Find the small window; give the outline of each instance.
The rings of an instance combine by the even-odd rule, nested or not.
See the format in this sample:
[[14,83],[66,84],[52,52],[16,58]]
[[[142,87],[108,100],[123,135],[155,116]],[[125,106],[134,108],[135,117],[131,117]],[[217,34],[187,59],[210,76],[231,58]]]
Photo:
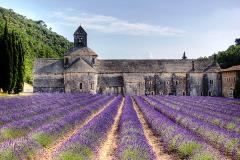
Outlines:
[[210,90],[208,93],[208,96],[212,96],[212,92]]
[[91,88],[92,91],[94,88],[94,86],[92,82],[90,86]]
[[154,95],[154,92],[152,90],[151,95]]
[[184,97],[186,93],[183,91],[182,94]]
[[95,58],[92,58],[92,64],[95,64]]
[[67,58],[65,58],[65,63],[63,64],[68,65],[69,61],[69,59]]
[[203,92],[201,92],[201,96],[203,96]]
[[169,83],[169,81],[166,81],[167,86]]
[[211,80],[209,81],[211,85],[213,84],[213,80]]
[[80,83],[80,89],[82,89],[82,83]]

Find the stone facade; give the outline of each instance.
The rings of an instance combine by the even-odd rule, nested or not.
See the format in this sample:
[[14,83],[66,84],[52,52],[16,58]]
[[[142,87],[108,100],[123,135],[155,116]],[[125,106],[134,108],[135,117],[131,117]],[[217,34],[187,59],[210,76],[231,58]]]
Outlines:
[[236,66],[235,66],[225,69],[223,69],[221,70],[222,74],[222,93],[224,97],[228,97],[232,98],[233,96],[234,91],[236,82],[237,82],[238,75],[240,75],[240,65]]
[[220,68],[214,59],[187,59],[185,55],[184,58],[180,59],[145,60],[127,60],[123,59],[115,60],[110,60],[98,59],[96,53],[87,46],[87,34],[81,26],[74,32],[74,48],[64,55],[63,59],[36,59],[34,69],[34,92],[77,92],[111,94],[145,95],[155,94],[162,95],[191,95],[198,96],[202,95],[219,96],[221,95],[221,75]]

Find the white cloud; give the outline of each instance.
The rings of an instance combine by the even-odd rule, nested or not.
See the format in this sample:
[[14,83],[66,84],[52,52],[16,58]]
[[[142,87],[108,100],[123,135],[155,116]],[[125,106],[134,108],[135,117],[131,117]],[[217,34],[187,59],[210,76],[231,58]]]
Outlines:
[[81,24],[87,28],[87,29],[105,33],[118,34],[140,36],[156,35],[159,36],[179,36],[183,35],[185,31],[181,29],[170,27],[166,27],[155,25],[148,24],[144,23],[134,23],[114,17],[101,15],[92,14],[81,12],[74,12],[76,16],[69,15],[69,13],[67,10],[63,12],[53,12],[53,16],[62,20],[65,23],[61,23],[61,25],[70,25],[76,27],[80,25]]

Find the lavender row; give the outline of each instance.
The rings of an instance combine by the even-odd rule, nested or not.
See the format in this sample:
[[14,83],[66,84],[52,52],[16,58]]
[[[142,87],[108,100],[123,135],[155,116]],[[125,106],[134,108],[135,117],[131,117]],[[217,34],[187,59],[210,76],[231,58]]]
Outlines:
[[[44,125],[37,129],[33,131],[25,138],[20,138],[15,140],[7,141],[0,145],[1,150],[0,151],[0,157],[6,154],[5,152],[6,150],[12,153],[12,155],[19,158],[20,157],[24,157],[24,159],[31,159],[31,156],[34,156],[34,154],[53,143],[62,136],[77,125],[83,123],[88,117],[102,108],[114,98],[114,96],[110,96],[106,97],[103,96],[101,100],[96,101],[96,103],[92,104],[88,104],[87,106],[82,109],[75,111],[70,114],[65,116],[57,121]],[[31,151],[31,153],[28,152]]]
[[[156,101],[152,99],[145,97],[151,104],[153,104],[156,109],[177,123],[195,133],[199,135],[204,139],[215,147],[218,148],[226,154],[230,154],[233,158],[239,157],[240,159],[240,138],[239,134],[233,133],[219,127],[215,125],[210,124],[200,120],[194,117],[177,110],[175,110],[164,105],[160,104]],[[152,100],[155,103],[151,103]]]
[[12,139],[24,136],[30,131],[33,129],[38,127],[45,123],[61,117],[65,115],[70,113],[75,110],[81,108],[89,103],[91,103],[101,98],[100,96],[94,96],[90,99],[86,100],[79,104],[79,103],[74,104],[69,106],[63,106],[59,107],[54,110],[28,118],[21,120],[12,122],[5,125],[0,129],[0,142],[7,139]]
[[119,122],[119,135],[117,151],[118,158],[123,160],[130,159],[153,160],[156,159],[155,155],[152,149],[149,145],[147,140],[144,134],[143,128],[141,124],[133,107],[133,104],[131,98],[127,95],[125,102],[125,104],[123,108],[122,115]]
[[75,157],[75,159],[94,159],[98,151],[98,148],[105,138],[106,138],[107,134],[111,127],[114,122],[114,118],[117,114],[118,109],[122,100],[122,96],[118,96],[107,108],[98,115],[91,120],[91,121],[78,131],[78,133],[72,137],[65,143],[63,145],[57,152],[56,155],[60,159],[68,159],[68,157]]
[[[223,98],[219,102],[211,100],[211,97],[192,97],[188,98],[184,97],[171,97],[171,99],[179,99],[180,102],[186,102],[191,104],[197,107],[204,108],[215,112],[224,114],[226,115],[239,117],[240,113],[240,109],[239,106],[235,105],[231,105],[226,103],[227,102],[223,101],[225,99]],[[201,101],[199,100],[202,99]]]
[[[57,139],[66,133],[77,125],[81,124],[94,113],[98,111],[106,105],[112,100],[113,100],[114,96],[110,96],[106,97],[103,97],[99,100],[98,100],[93,104],[90,103],[83,108],[75,111],[68,115],[67,115],[60,119],[51,123],[44,125],[39,128],[35,130],[30,134],[32,138],[42,145],[44,147],[48,146],[49,145],[55,141]],[[49,141],[45,141],[41,142],[42,138],[46,138],[50,140]]]
[[149,125],[152,129],[154,133],[160,135],[161,139],[165,145],[164,144],[165,149],[169,151],[170,152],[175,152],[179,154],[181,158],[200,159],[213,159],[215,160],[224,159],[218,151],[209,145],[204,142],[202,138],[199,137],[195,134],[184,128],[175,123],[167,117],[154,109],[154,108],[145,102],[144,101],[141,97],[135,97],[135,99],[138,105]]
[[[59,100],[58,101],[57,103],[48,103],[41,107],[37,105],[33,106],[32,107],[28,109],[28,108],[24,111],[20,111],[14,112],[11,114],[10,115],[8,114],[0,117],[0,126],[1,126],[10,122],[17,121],[23,119],[27,117],[29,118],[33,116],[45,113],[50,111],[55,110],[60,107],[63,106],[67,106],[79,103],[81,103],[81,101],[83,101],[88,98],[90,98],[90,96],[80,96],[73,99],[68,99],[68,101],[66,101],[67,98]],[[71,103],[67,102],[70,101]]]
[[165,105],[173,109],[176,109],[187,114],[206,122],[216,125],[220,127],[228,130],[234,132],[238,132],[239,135],[240,131],[240,123],[238,122],[236,122],[227,117],[225,117],[209,114],[210,113],[202,110],[204,109],[196,108],[195,106],[187,104],[177,103],[173,101],[174,102],[165,101],[162,99],[151,96],[151,98],[157,100],[159,104]]
[[[170,103],[174,103],[175,105],[180,106],[190,105],[194,107],[196,109],[200,111],[215,117],[218,118],[225,119],[223,120],[228,120],[236,122],[240,122],[239,115],[238,116],[231,114],[226,114],[221,111],[218,110],[219,105],[214,105],[208,106],[209,104],[199,102],[198,103],[197,96],[195,100],[192,100],[190,101],[185,98],[185,99],[182,97],[178,97],[172,96],[170,97],[160,97],[157,99],[161,99]],[[207,98],[206,99],[207,101]],[[240,111],[240,108],[239,109]]]
[[[51,97],[47,94],[41,94],[43,95],[39,95],[39,97],[36,97],[33,99],[26,97],[25,101],[21,102],[17,103],[19,102],[16,102],[10,106],[8,106],[0,111],[0,114],[3,116],[17,116],[16,113],[23,113],[36,110],[39,109],[45,108],[49,106],[52,106],[64,103],[65,105],[69,105],[75,101],[82,99],[86,97],[90,97],[92,95],[87,95],[87,94],[76,96],[78,95],[69,95],[67,94],[64,98],[64,95],[60,94],[55,95],[54,93]],[[24,102],[26,101],[30,102],[27,104]],[[22,105],[20,106],[19,107],[19,103]],[[68,101],[65,100],[67,99]],[[56,95],[60,95],[58,96]]]
[[[53,101],[55,100],[64,98],[64,94],[35,94],[37,95],[22,97],[14,97],[7,99],[2,99],[0,102],[0,115],[2,111],[9,110],[9,111],[13,109],[13,110],[20,109],[31,106],[36,104],[47,103],[47,102],[43,100],[51,100],[53,97]],[[66,94],[65,97],[74,97],[74,95]]]

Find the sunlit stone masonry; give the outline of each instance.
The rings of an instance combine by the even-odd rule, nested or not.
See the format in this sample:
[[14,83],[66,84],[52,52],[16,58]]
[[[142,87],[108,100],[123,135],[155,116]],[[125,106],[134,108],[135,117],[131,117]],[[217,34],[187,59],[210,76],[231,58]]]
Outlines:
[[64,57],[59,59],[52,59],[40,58],[35,60],[34,69],[34,92],[75,92],[113,94],[134,95],[172,95],[217,96],[222,96],[221,74],[221,70],[215,58],[209,59],[188,59],[185,55],[180,59],[156,59],[135,60],[117,59],[111,60],[99,59],[97,54],[87,46],[87,34],[81,26],[74,32],[74,47],[64,54]]

